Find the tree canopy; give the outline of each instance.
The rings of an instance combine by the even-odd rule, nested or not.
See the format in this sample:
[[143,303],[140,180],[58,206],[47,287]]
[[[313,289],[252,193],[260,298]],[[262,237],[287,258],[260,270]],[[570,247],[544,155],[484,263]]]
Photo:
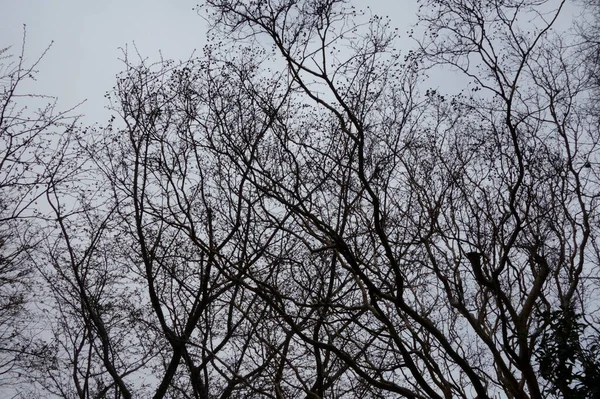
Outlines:
[[[103,127],[71,123],[67,113],[23,118],[13,111],[20,100],[4,82],[1,139],[33,150],[33,157],[6,147],[0,181],[23,181],[2,186],[3,228],[15,230],[20,222],[35,226],[37,233],[18,249],[23,263],[0,257],[1,284],[14,284],[4,272],[4,264],[26,268],[28,282],[42,287],[43,307],[26,306],[39,299],[24,299],[12,314],[1,308],[0,323],[8,327],[17,313],[35,312],[46,323],[37,335],[24,326],[20,343],[0,350],[9,354],[10,382],[20,397],[105,398],[514,398],[600,398],[599,228],[600,112],[597,104],[600,40],[580,28],[591,21],[574,21],[570,31],[555,27],[569,3],[564,0],[422,0],[410,51],[397,50],[400,36],[391,19],[370,13],[345,0],[206,0],[198,10],[211,22],[211,40],[200,57],[181,62],[164,60],[154,63],[124,53],[124,68],[108,98],[113,116]],[[430,87],[431,77],[440,75],[465,84]],[[42,138],[50,125],[55,151],[44,151]],[[24,209],[37,209],[23,221]],[[15,71],[32,73],[19,63]]]

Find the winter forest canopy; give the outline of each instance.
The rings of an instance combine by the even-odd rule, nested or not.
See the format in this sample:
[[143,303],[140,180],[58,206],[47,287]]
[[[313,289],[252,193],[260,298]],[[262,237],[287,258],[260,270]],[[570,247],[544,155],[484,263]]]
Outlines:
[[[15,398],[437,398],[489,399],[600,398],[600,11],[596,1],[522,0],[422,0],[413,35],[394,28],[393,17],[376,16],[357,2],[338,0],[206,0],[196,11],[210,22],[209,43],[198,58],[152,63],[136,52],[125,52],[123,69],[107,97],[111,120],[87,127],[74,116],[77,110],[59,110],[49,98],[21,91],[35,75],[39,63],[24,55],[28,44],[2,43],[0,64],[0,391]],[[459,89],[430,86],[437,74],[465,83]],[[556,28],[568,8],[579,10],[567,28]],[[411,49],[396,49],[400,37],[410,36]]]

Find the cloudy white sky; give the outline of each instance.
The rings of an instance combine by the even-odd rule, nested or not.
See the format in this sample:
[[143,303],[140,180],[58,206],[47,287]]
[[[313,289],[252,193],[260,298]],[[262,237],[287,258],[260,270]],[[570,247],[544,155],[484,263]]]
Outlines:
[[[104,124],[108,116],[104,94],[113,87],[116,74],[123,69],[123,63],[119,59],[125,46],[131,47],[134,43],[142,56],[158,60],[159,50],[166,59],[188,59],[196,49],[199,56],[205,43],[207,25],[194,9],[200,0],[0,0],[0,49],[12,45],[13,52],[18,52],[22,41],[24,24],[27,32],[26,57],[33,61],[53,42],[52,47],[39,67],[38,82],[28,89],[33,92],[55,96],[59,99],[59,109],[67,109],[85,100],[77,112],[86,115],[82,122],[89,124],[96,122]],[[400,32],[406,32],[415,21],[415,13],[418,5],[415,0],[354,0],[358,7],[370,5],[375,13],[390,16],[394,26],[399,28]],[[574,11],[568,11],[563,18],[563,26],[569,25]]]
[[31,59],[38,55],[53,41],[52,47],[39,68],[38,81],[35,88],[36,92],[57,96],[61,108],[72,106],[83,100],[88,100],[79,110],[89,116],[103,114],[102,109],[106,104],[102,95],[113,86],[115,74],[121,70],[123,65],[119,58],[122,54],[121,48],[135,43],[141,54],[156,59],[160,49],[166,58],[187,58],[196,49],[201,49],[204,44],[206,25],[193,9],[197,2],[193,0],[104,0],[100,1],[72,0],[0,0],[0,47],[11,45],[19,47],[22,37],[24,23],[27,31],[27,55]]
[[[197,49],[199,56],[205,42],[206,24],[194,9],[199,0],[0,0],[0,49],[13,44],[13,50],[18,50],[22,39],[24,23],[27,30],[27,56],[32,60],[38,55],[53,41],[52,47],[39,68],[38,81],[32,91],[59,97],[59,108],[66,109],[86,99],[78,113],[86,114],[85,123],[104,122],[108,115],[104,108],[107,104],[103,96],[114,85],[115,75],[124,67],[119,58],[122,54],[121,48],[135,44],[142,55],[153,60],[157,59],[160,50],[165,58],[186,59]],[[397,0],[393,2],[374,0],[367,3],[376,13],[389,15],[396,26],[402,31],[407,31],[415,20],[416,2],[412,0]]]
[[[103,96],[114,84],[116,74],[124,67],[119,58],[122,54],[121,48],[135,44],[142,56],[155,60],[159,58],[159,50],[168,59],[187,59],[196,49],[199,56],[205,41],[207,25],[195,10],[200,0],[0,0],[0,49],[12,45],[13,51],[18,51],[22,38],[24,24],[27,30],[27,56],[33,60],[53,41],[52,47],[39,68],[38,81],[31,91],[58,97],[60,109],[66,109],[86,99],[86,103],[79,107],[79,113],[85,114],[85,123],[102,122],[109,116],[104,108],[107,103]],[[398,27],[400,32],[407,32],[416,21],[417,2],[413,0],[358,0],[353,3],[360,8],[369,6],[374,13],[390,16],[394,27]],[[575,11],[570,5],[560,20],[562,27],[570,25]],[[403,47],[411,47],[410,41],[405,33]]]

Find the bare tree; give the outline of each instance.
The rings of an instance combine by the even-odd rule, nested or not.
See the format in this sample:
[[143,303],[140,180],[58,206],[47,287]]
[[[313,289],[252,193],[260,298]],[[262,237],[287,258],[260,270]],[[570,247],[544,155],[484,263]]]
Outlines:
[[[115,117],[104,129],[72,132],[49,171],[45,193],[55,223],[40,259],[53,267],[43,274],[52,290],[57,318],[47,360],[38,369],[38,382],[57,396],[87,398],[115,397],[194,398],[262,397],[351,398],[543,398],[582,392],[575,384],[593,384],[595,361],[589,357],[568,358],[547,349],[563,342],[575,348],[598,330],[598,182],[598,117],[588,111],[596,85],[578,41],[553,29],[566,3],[559,1],[425,1],[419,18],[424,35],[406,56],[393,49],[399,37],[388,19],[359,11],[343,0],[274,0],[264,1],[210,0],[206,2],[216,41],[201,58],[179,63],[134,61],[125,53],[125,67],[110,98]],[[452,73],[466,83],[464,89],[419,87],[433,73]],[[558,369],[546,367],[553,360],[561,366],[573,361],[574,379],[557,386]],[[585,322],[571,323],[578,339],[557,339],[562,316]]]
[[44,193],[44,185],[49,176],[47,167],[51,164],[54,154],[52,150],[53,136],[58,137],[60,131],[68,130],[74,120],[69,112],[59,112],[55,110],[56,99],[27,92],[25,86],[35,79],[36,70],[49,48],[29,62],[25,50],[26,44],[25,33],[20,51],[15,55],[10,47],[0,50],[0,340],[0,386],[13,385],[21,380],[17,378],[23,371],[21,362],[30,357],[38,358],[42,353],[32,340],[41,327],[36,324],[31,312],[33,301],[38,301],[34,294],[39,288],[39,282],[34,277],[34,267],[30,260],[30,253],[37,248],[43,237],[35,220],[44,215],[38,208]]
[[[54,355],[40,369],[38,381],[53,393],[66,398],[74,392],[81,398],[99,398],[108,395],[127,398],[141,395],[151,397],[201,398],[269,394],[272,361],[282,361],[289,334],[269,328],[273,317],[257,287],[245,279],[244,270],[260,267],[267,244],[280,240],[272,227],[260,217],[261,195],[248,187],[248,171],[238,171],[225,155],[225,144],[214,134],[217,129],[244,129],[244,121],[233,119],[223,111],[232,107],[257,128],[261,123],[251,109],[255,104],[229,91],[227,80],[212,71],[210,62],[193,60],[178,66],[166,61],[153,65],[132,65],[126,55],[125,67],[112,98],[116,119],[96,135],[76,134],[71,143],[74,157],[65,160],[59,170],[77,170],[76,177],[48,183],[47,199],[55,214],[57,233],[49,238],[45,258],[56,268],[45,275],[55,297],[55,311],[61,316],[55,328]],[[64,373],[65,366],[71,370],[71,376]]]
[[[462,0],[426,2],[420,19],[428,31],[415,62],[409,57],[401,68],[391,48],[393,38],[383,19],[372,15],[363,32],[356,25],[356,12],[344,2],[269,1],[256,3],[209,1],[215,26],[242,40],[269,40],[286,66],[291,86],[290,107],[271,106],[278,117],[259,145],[265,155],[252,160],[237,160],[241,167],[252,166],[252,183],[274,202],[272,216],[284,230],[301,239],[311,253],[329,253],[342,267],[334,276],[348,274],[356,302],[345,308],[344,320],[353,328],[338,331],[332,318],[326,323],[338,342],[307,334],[282,305],[278,307],[288,327],[316,351],[329,350],[373,388],[410,397],[493,397],[501,393],[516,398],[539,398],[548,396],[547,383],[541,378],[534,354],[546,325],[542,313],[574,302],[583,313],[596,311],[591,295],[599,268],[595,249],[597,133],[584,111],[591,91],[576,54],[552,27],[563,6],[563,2],[484,2],[479,6]],[[419,95],[415,88],[417,65],[450,65],[469,81],[471,90],[451,96],[431,90]],[[310,298],[308,286],[282,279],[272,290],[296,283],[292,291],[301,298]],[[351,49],[347,57],[338,53],[339,48]],[[328,309],[329,303],[305,304]],[[291,214],[279,217],[281,206]],[[294,301],[282,294],[281,301]]]

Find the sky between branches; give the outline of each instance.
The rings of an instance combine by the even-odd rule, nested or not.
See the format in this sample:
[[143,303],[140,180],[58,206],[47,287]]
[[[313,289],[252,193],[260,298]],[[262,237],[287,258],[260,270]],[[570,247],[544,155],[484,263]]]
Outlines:
[[[122,48],[136,46],[142,56],[158,61],[160,51],[165,59],[187,59],[194,54],[200,57],[202,48],[206,43],[207,24],[195,9],[199,0],[110,0],[100,1],[78,0],[0,0],[0,48],[13,46],[11,53],[19,53],[25,24],[27,33],[26,56],[31,60],[37,58],[52,41],[52,47],[40,65],[35,86],[26,88],[31,92],[58,97],[58,109],[68,109],[85,100],[76,112],[86,116],[81,120],[88,124],[97,122],[103,125],[110,113],[104,108],[107,104],[104,94],[114,86],[115,75],[125,67],[119,59],[123,54]],[[371,0],[368,4],[372,12],[379,15],[388,15],[400,32],[407,32],[416,21],[417,2],[410,0],[387,1],[383,0]],[[402,48],[410,49],[411,43],[407,34],[403,34]],[[366,7],[367,3],[356,2],[357,8]]]

